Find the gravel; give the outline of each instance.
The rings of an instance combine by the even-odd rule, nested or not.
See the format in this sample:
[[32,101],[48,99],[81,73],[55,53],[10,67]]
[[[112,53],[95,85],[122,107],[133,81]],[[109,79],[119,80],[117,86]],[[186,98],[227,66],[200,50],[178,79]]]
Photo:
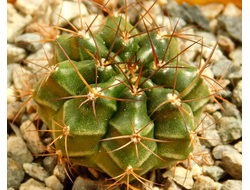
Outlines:
[[[222,81],[225,91],[220,91],[221,96],[227,100],[219,104],[211,100],[204,110],[207,115],[202,125],[196,130],[201,138],[197,143],[201,145],[201,150],[212,153],[205,155],[211,164],[206,164],[202,158],[200,167],[192,161],[192,171],[187,174],[186,165],[176,167],[175,175],[173,175],[174,168],[157,170],[149,175],[154,182],[165,186],[152,185],[154,190],[181,190],[186,175],[184,189],[203,190],[231,190],[242,189],[242,118],[241,114],[242,106],[242,11],[231,3],[224,5],[219,3],[191,6],[186,3],[179,5],[172,0],[168,0],[167,5],[159,3],[150,13],[161,27],[162,17],[159,7],[163,5],[165,14],[164,19],[165,25],[169,24],[166,7],[173,23],[180,19],[177,29],[186,28],[185,33],[195,35],[204,36],[203,43],[210,48],[202,48],[202,58],[203,64],[211,53],[211,49],[218,41],[218,45],[212,58],[213,64],[207,69],[209,74],[213,78],[221,77],[227,71]],[[7,190],[54,190],[71,189],[75,190],[88,189],[105,189],[108,177],[101,172],[95,171],[93,176],[86,168],[76,169],[80,173],[72,177],[75,183],[71,183],[61,164],[58,164],[57,158],[53,156],[37,156],[45,151],[47,147],[53,140],[51,134],[36,131],[37,118],[33,120],[36,115],[35,103],[29,102],[12,124],[13,120],[26,98],[14,97],[19,94],[13,89],[20,89],[23,85],[18,76],[26,83],[23,71],[33,88],[37,80],[32,79],[33,74],[43,74],[37,71],[42,68],[35,64],[45,66],[48,62],[44,53],[50,58],[53,52],[50,43],[29,43],[27,42],[39,41],[40,37],[35,33],[42,33],[48,35],[39,25],[56,25],[58,14],[61,8],[62,0],[49,1],[45,0],[18,0],[15,4],[7,3],[7,122]],[[79,23],[78,5],[77,0],[66,0],[62,12],[63,16],[81,30]],[[193,65],[199,66],[201,49],[197,44],[182,54],[182,59]],[[89,1],[81,5],[82,19],[89,25],[95,14],[90,14],[88,10],[95,12],[99,11]],[[127,13],[134,24],[140,15],[133,9]],[[58,23],[60,27],[69,27],[67,22],[61,18]],[[182,48],[194,42],[180,40],[180,47]],[[97,19],[100,25],[104,20],[103,15],[99,15]],[[142,4],[148,8],[154,1],[147,1]],[[138,188],[142,190],[142,185],[138,182],[133,182]],[[135,6],[141,13],[146,12],[139,6]],[[121,1],[114,0],[113,4],[118,6]],[[141,30],[145,27],[140,23],[138,26]],[[118,187],[114,190],[123,190],[125,187]],[[46,28],[48,32],[53,32],[51,28]],[[41,129],[46,129],[46,125],[42,125]],[[202,24],[199,28],[193,27]],[[231,68],[227,70],[230,64]]]

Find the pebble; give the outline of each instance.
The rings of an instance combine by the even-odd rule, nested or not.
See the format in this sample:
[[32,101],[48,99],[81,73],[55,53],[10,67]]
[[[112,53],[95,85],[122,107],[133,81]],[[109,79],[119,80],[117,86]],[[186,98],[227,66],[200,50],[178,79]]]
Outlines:
[[211,114],[220,109],[220,106],[216,103],[209,103],[205,105],[204,110],[206,112],[210,113]]
[[191,6],[185,2],[183,2],[181,6],[182,7],[190,14],[194,22],[194,24],[200,25],[201,28],[207,31],[210,31],[209,23],[209,19],[205,16],[203,14],[200,9],[198,5],[192,6]]
[[206,138],[202,141],[207,147],[214,147],[218,145],[222,144],[220,136],[217,130],[213,129],[209,129],[209,127],[206,131],[205,129],[202,137],[202,138]]
[[[219,23],[218,23],[220,27],[218,28],[225,31],[226,31],[230,37],[231,37],[235,40],[241,43],[242,43],[242,19],[240,17],[228,16],[220,15],[218,18]],[[220,33],[219,31],[218,33]]]
[[8,88],[7,89],[7,104],[10,103],[12,103],[17,101],[17,97],[15,97],[19,94],[14,90],[14,86],[13,85]]
[[43,166],[47,172],[50,172],[48,173],[52,174],[54,169],[57,164],[57,158],[54,156],[46,156],[43,160]]
[[235,48],[235,45],[233,41],[229,38],[225,36],[221,35],[217,37],[219,38],[218,43],[222,50],[223,51],[227,53],[228,53],[232,52]]
[[[215,60],[214,64],[211,67],[211,69],[214,74],[215,78],[217,78],[221,77],[230,66],[232,62],[232,61],[228,59],[225,57],[222,58],[218,60]],[[231,70],[232,69],[229,69],[225,76],[226,79],[229,74],[230,74]]]
[[13,159],[21,165],[24,163],[29,163],[33,161],[33,156],[32,156],[30,151],[28,150],[27,146],[21,137],[15,136],[10,136],[7,141],[7,155],[11,158]]
[[15,39],[15,43],[20,47],[24,48],[29,51],[31,52],[35,52],[41,48],[42,48],[42,46],[41,42],[37,42],[35,41],[39,41],[43,38],[40,38],[40,35],[32,33],[26,33],[24,34],[23,34],[19,36]]
[[31,15],[36,11],[38,10],[40,6],[44,3],[45,0],[18,0],[17,2],[16,0],[15,7],[24,14],[27,15]]
[[72,190],[83,190],[87,189],[90,190],[94,190],[98,189],[98,182],[87,178],[84,178],[80,176],[78,176],[75,181],[73,185]]
[[25,163],[23,164],[23,168],[27,174],[28,174],[32,177],[41,181],[44,181],[49,175],[49,174],[42,166],[37,163],[31,162],[33,163]]
[[56,176],[52,175],[48,177],[45,179],[45,182],[46,186],[54,190],[63,190],[64,188],[64,187],[57,178]]
[[230,179],[225,182],[223,184],[221,188],[221,190],[241,190],[242,188],[242,181],[240,180],[232,180]]
[[[79,7],[77,2],[65,1],[63,2],[63,6],[61,14],[60,13],[61,7],[61,5],[58,5],[55,9],[52,14],[52,25],[57,26],[58,15],[61,15],[58,26],[61,27],[63,27],[69,24],[62,18],[62,17],[66,19],[68,21],[70,21],[76,17],[79,16]],[[88,14],[87,8],[86,8],[84,4],[81,3],[81,12],[82,16],[87,16]]]
[[222,13],[222,14],[226,16],[230,16],[241,17],[242,15],[242,10],[240,9],[232,3],[227,3],[227,4],[224,9]]
[[218,180],[222,178],[228,173],[225,170],[218,166],[208,166],[204,165],[202,168],[202,170],[204,174],[205,175],[210,177],[215,181],[220,181]]
[[14,124],[13,124],[10,122],[8,122],[8,124],[14,132],[16,136],[18,136],[22,138],[23,138],[20,128]]
[[7,47],[7,61],[8,65],[10,63],[18,63],[22,61],[27,55],[27,54],[26,50],[22,48],[12,44],[10,44],[8,42]]
[[234,145],[234,147],[237,151],[238,150],[239,153],[242,153],[242,141],[240,141],[238,142]]
[[229,53],[229,58],[233,60],[234,64],[234,65],[239,66],[243,65],[242,64],[242,48],[240,47],[241,48],[237,48],[233,51]]
[[45,187],[45,184],[38,181],[32,178],[29,179],[25,182],[21,184],[19,190],[52,190],[51,188]]
[[63,185],[68,179],[68,177],[64,169],[61,164],[59,164],[55,166],[53,171],[53,175],[55,175]]
[[219,121],[218,122],[218,126],[217,124],[219,134],[221,138],[224,143],[229,142],[231,142],[240,138],[241,138],[242,134],[242,123],[241,125],[240,121],[233,117],[224,117]]
[[25,174],[23,170],[21,165],[19,164],[14,160],[10,158],[7,158],[7,187],[10,188],[8,187],[18,188],[24,178],[24,174]]
[[31,152],[36,155],[45,151],[46,147],[42,142],[40,138],[39,133],[37,130],[36,126],[29,120],[28,120],[24,122],[23,122],[20,127],[23,137],[24,141],[25,140],[28,147]]
[[222,161],[220,165],[222,167],[235,179],[242,179],[242,155],[236,151],[237,152],[225,151],[222,154]]
[[230,103],[230,104],[226,102],[222,102],[221,104],[224,109],[226,112],[227,113],[222,112],[222,115],[225,116],[232,116],[236,118],[240,123],[241,121],[242,116],[241,114],[234,104],[232,103]]
[[189,13],[181,6],[179,6],[177,2],[173,1],[168,1],[167,6],[168,11],[170,15],[170,16],[175,17],[183,18],[186,22],[192,23],[193,21],[193,19]]
[[222,12],[224,8],[224,4],[218,3],[211,3],[206,5],[200,6],[200,8],[201,10],[204,15],[205,16],[210,19],[214,19],[216,17]]
[[223,185],[219,183],[214,181],[214,180],[207,176],[205,176],[199,175],[201,176],[196,176],[195,179],[196,180],[192,189],[193,190],[220,190],[222,186]]
[[[188,189],[192,189],[194,182],[193,178],[192,177],[192,172],[185,169],[181,167],[175,167],[177,168],[173,168],[168,171],[167,171],[161,175],[165,178],[169,177],[169,178],[174,180],[177,183],[181,185],[185,188]],[[185,177],[187,173],[187,177],[185,179]]]
[[29,15],[24,16],[18,13],[13,4],[7,3],[7,42],[9,43],[13,43],[15,38],[24,32],[25,27],[30,23],[32,22],[32,17],[33,16]]
[[242,105],[242,80],[240,80],[237,84],[232,93],[232,102],[238,106],[236,107],[241,107]]
[[228,151],[230,151],[232,153],[237,153],[237,150],[231,145],[220,145],[216,146],[214,149],[213,147],[212,154],[215,159],[222,159],[222,156],[223,152]]
[[[7,120],[12,121],[13,121],[17,114],[19,110],[23,104],[22,102],[9,102],[11,103],[7,104]],[[20,124],[22,117],[25,111],[25,107],[24,110],[23,108],[17,117],[15,121],[15,123]]]

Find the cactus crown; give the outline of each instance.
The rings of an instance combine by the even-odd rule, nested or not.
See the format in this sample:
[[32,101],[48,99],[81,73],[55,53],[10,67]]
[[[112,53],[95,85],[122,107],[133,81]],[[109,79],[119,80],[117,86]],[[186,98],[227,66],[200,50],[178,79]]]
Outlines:
[[[208,101],[211,94],[203,73],[211,57],[198,69],[180,60],[180,54],[194,44],[202,44],[200,40],[190,40],[194,43],[180,52],[179,48],[178,37],[186,38],[184,34],[176,32],[176,28],[159,27],[156,23],[150,23],[146,17],[151,16],[148,9],[145,14],[139,13],[141,17],[137,23],[133,25],[128,22],[127,9],[134,4],[127,6],[125,0],[125,16],[110,12],[104,4],[98,4],[108,15],[102,25],[97,31],[93,32],[91,28],[95,20],[84,30],[83,21],[80,32],[71,24],[74,30],[67,34],[57,36],[50,34],[53,45],[54,55],[52,59],[48,59],[48,67],[43,68],[47,71],[37,84],[31,97],[36,101],[39,115],[42,120],[49,128],[52,133],[57,153],[69,162],[92,168],[106,173],[117,181],[110,188],[126,183],[130,188],[129,181],[136,179],[142,182],[144,180],[141,176],[149,171],[169,167],[190,158],[195,148],[195,132],[201,120],[202,109]],[[139,33],[136,28],[139,23],[145,27],[145,31]],[[145,9],[139,0],[137,3]]]

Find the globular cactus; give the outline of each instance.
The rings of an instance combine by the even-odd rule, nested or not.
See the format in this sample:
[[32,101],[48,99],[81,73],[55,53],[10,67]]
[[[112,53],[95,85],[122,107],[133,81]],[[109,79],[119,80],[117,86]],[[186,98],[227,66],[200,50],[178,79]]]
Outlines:
[[148,30],[142,16],[141,22],[145,27],[146,32],[138,33],[135,27],[127,21],[127,15],[123,16],[110,13],[105,22],[96,32],[92,32],[89,25],[85,31],[77,34],[67,34],[58,36],[53,39],[54,56],[49,62],[49,66],[45,75],[36,86],[33,97],[37,104],[39,116],[47,125],[52,133],[56,149],[70,162],[102,171],[117,180],[117,184],[126,183],[136,178],[142,180],[141,176],[149,171],[173,166],[180,161],[185,160],[192,154],[195,144],[194,136],[195,130],[200,122],[202,110],[208,101],[210,94],[209,88],[202,76],[206,63],[198,69],[179,60],[181,53],[177,37],[173,32],[160,32],[159,28]]

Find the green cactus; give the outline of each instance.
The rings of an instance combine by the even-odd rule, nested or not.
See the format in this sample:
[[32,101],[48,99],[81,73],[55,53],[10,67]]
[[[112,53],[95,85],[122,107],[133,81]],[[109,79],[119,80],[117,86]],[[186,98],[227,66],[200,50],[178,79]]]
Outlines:
[[140,180],[142,175],[152,170],[170,167],[182,160],[186,160],[194,150],[193,133],[200,121],[202,109],[209,100],[210,93],[209,89],[201,75],[205,68],[205,64],[200,70],[181,61],[178,40],[172,33],[158,34],[157,29],[149,31],[146,26],[146,32],[140,33],[123,17],[110,14],[98,31],[94,33],[88,28],[84,35],[62,35],[54,39],[53,45],[55,54],[50,63],[50,70],[38,83],[32,95],[37,104],[39,116],[47,125],[52,133],[56,149],[61,151],[63,156],[73,163],[103,171],[119,182],[127,182],[136,178]]

